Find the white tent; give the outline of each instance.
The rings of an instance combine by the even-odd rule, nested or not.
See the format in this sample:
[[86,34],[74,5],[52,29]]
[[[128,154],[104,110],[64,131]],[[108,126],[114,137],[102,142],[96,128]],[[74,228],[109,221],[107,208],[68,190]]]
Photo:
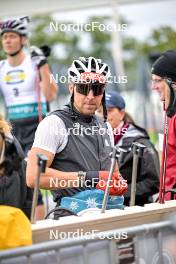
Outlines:
[[67,0],[62,1],[60,0],[32,0],[28,1],[12,0],[0,0],[0,17],[20,16],[25,14],[26,15],[31,15],[45,13],[61,12],[75,10],[92,8],[105,7],[115,4],[121,5],[137,3],[145,3],[143,2],[149,3],[147,2],[166,1],[164,0],[91,0],[87,1],[73,0],[75,1]]

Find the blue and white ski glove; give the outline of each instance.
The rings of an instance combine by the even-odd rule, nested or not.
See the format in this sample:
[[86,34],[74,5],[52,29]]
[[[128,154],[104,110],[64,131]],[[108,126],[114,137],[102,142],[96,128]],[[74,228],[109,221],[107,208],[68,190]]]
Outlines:
[[38,69],[43,66],[43,65],[47,63],[47,60],[42,50],[39,48],[35,46],[33,46],[29,49],[31,50],[31,57],[34,61],[38,67]]

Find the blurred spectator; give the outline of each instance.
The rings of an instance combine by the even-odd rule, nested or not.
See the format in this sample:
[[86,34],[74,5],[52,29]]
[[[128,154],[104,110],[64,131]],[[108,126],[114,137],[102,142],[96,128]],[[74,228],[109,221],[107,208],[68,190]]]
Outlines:
[[106,104],[108,115],[108,121],[111,125],[113,130],[114,136],[114,144],[128,151],[124,155],[122,160],[119,160],[119,169],[122,176],[127,180],[128,184],[128,190],[125,196],[125,204],[129,205],[130,198],[131,192],[131,183],[133,160],[133,154],[131,148],[133,142],[138,142],[143,144],[146,146],[143,157],[139,159],[139,164],[137,177],[136,194],[136,205],[143,205],[147,203],[153,202],[152,195],[158,192],[159,186],[159,163],[158,154],[150,140],[146,130],[136,125],[131,117],[125,110],[125,102],[122,96],[118,92],[114,91],[109,91],[106,95]]
[[[176,114],[175,116],[176,110],[176,51],[168,50],[161,55],[154,63],[152,67],[152,89],[157,91],[160,97],[160,100],[164,103],[164,107],[166,111],[168,117],[168,136],[167,147],[166,166],[165,189],[168,190],[176,187]],[[170,193],[165,194],[165,199],[168,200],[170,199]]]

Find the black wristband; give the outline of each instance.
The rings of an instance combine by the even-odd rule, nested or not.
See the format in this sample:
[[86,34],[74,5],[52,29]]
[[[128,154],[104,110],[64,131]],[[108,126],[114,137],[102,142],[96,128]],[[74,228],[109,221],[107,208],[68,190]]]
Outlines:
[[[87,185],[88,183],[89,181],[91,186],[92,187],[96,187],[96,186],[99,181],[99,171],[88,171],[86,174],[85,180]],[[94,186],[92,186],[92,184],[93,182]]]

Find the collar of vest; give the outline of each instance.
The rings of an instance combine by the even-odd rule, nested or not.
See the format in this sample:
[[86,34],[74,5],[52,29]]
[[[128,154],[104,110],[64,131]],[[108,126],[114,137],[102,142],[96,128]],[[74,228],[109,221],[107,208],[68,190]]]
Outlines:
[[68,107],[70,112],[71,112],[71,116],[74,121],[81,121],[85,123],[90,123],[95,120],[94,116],[86,116],[82,114],[79,112],[78,111],[75,107],[70,104],[67,104],[69,105],[65,105]]

